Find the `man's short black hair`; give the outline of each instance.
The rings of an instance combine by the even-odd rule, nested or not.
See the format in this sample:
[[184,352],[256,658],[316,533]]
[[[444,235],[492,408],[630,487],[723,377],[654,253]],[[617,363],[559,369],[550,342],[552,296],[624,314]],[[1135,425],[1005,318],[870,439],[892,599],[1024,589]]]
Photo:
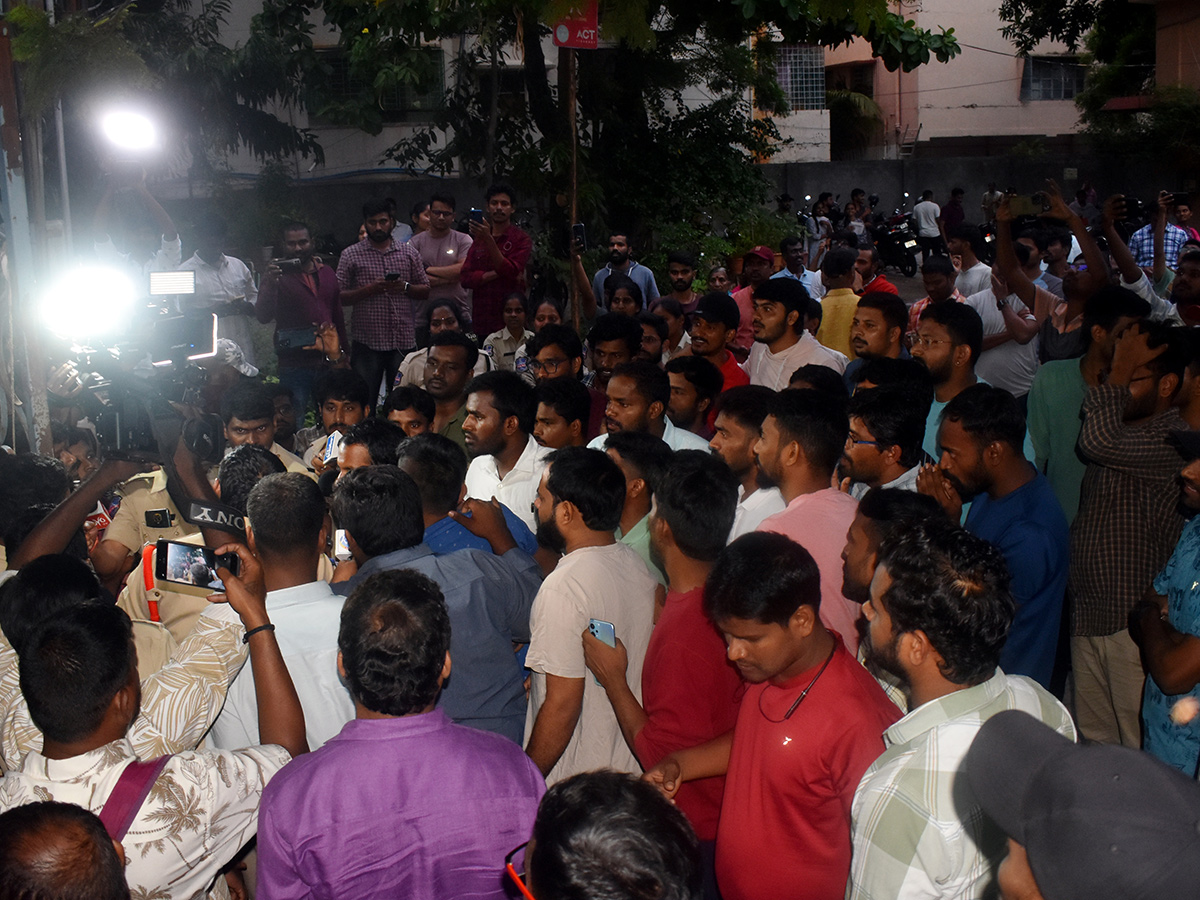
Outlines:
[[575,378],[559,378],[547,379],[537,385],[536,392],[536,399],[539,404],[543,403],[550,407],[569,424],[574,421],[579,421],[583,430],[587,430],[591,412],[591,396],[587,388]]
[[329,399],[357,403],[365,409],[371,408],[373,398],[372,389],[358,373],[351,369],[331,369],[317,378],[312,391],[319,409]]
[[876,386],[912,384],[923,389],[933,390],[933,381],[928,369],[914,358],[899,358],[881,357],[866,360],[855,374],[856,384],[868,383]]
[[957,274],[952,261],[946,256],[938,254],[932,254],[922,262],[922,274],[934,274],[943,275],[952,278],[956,278]]
[[398,425],[383,418],[368,417],[348,428],[343,436],[343,446],[358,445],[365,446],[373,465],[394,464],[399,446],[407,437],[406,432]]
[[66,499],[70,486],[65,467],[61,461],[31,453],[20,453],[12,455],[0,450],[0,521],[11,521],[24,510],[38,504],[57,504]]
[[803,385],[807,388],[821,392],[837,399],[844,403],[849,396],[849,392],[841,375],[827,366],[816,364],[807,364],[795,370],[789,378],[789,388],[798,385]]
[[517,205],[518,199],[515,191],[512,186],[504,182],[497,182],[490,185],[485,192],[485,201],[489,201],[497,195],[502,194],[506,195],[509,199],[514,207]]
[[771,532],[753,532],[737,538],[719,554],[707,579],[704,591],[704,609],[708,618],[716,624],[734,618],[784,626],[801,605],[810,605],[816,614],[821,606],[820,574],[816,563],[806,549],[786,536]]
[[912,523],[925,521],[935,518],[945,518],[945,512],[933,497],[915,491],[896,488],[873,487],[869,489],[860,500],[856,512],[871,522],[878,542],[881,543],[898,533]]
[[847,416],[860,418],[877,443],[877,448],[881,453],[893,446],[900,446],[899,464],[908,470],[920,463],[923,457],[923,444],[929,412],[934,398],[932,386],[906,384],[902,385],[889,385],[857,391],[849,400]]
[[697,264],[695,255],[687,251],[680,250],[670,251],[667,255],[667,261],[668,265],[673,264],[685,266],[694,270]]
[[395,717],[421,712],[435,701],[439,690],[439,679],[450,647],[451,624],[443,593],[435,582],[417,571],[400,569],[375,573],[360,583],[348,597],[342,609],[338,641],[348,689],[354,700],[372,712]]
[[394,216],[395,202],[389,198],[372,198],[363,203],[362,210],[362,214],[364,221],[382,213],[386,213]]
[[1091,345],[1091,327],[1098,326],[1110,333],[1116,326],[1120,318],[1126,317],[1140,319],[1147,317],[1151,311],[1150,303],[1129,289],[1111,284],[1102,287],[1084,302],[1082,328],[1085,344]]
[[1031,241],[1035,246],[1039,253],[1044,253],[1048,246],[1048,234],[1046,230],[1042,228],[1029,228],[1020,232],[1013,240],[1017,242],[1023,239]]
[[345,473],[335,484],[332,501],[332,507],[335,519],[353,538],[363,553],[372,558],[417,545],[422,541],[424,533],[423,508],[419,492],[413,479],[394,465],[373,465]]
[[844,448],[849,428],[845,402],[817,390],[784,390],[774,397],[769,411],[785,441],[796,441],[802,449],[809,464],[817,471],[832,473],[840,459]]
[[682,355],[669,360],[663,370],[668,374],[682,374],[685,380],[695,388],[698,398],[712,400],[720,394],[724,383],[724,374],[706,358],[689,355]]
[[954,684],[971,685],[980,683],[994,674],[1015,613],[1007,563],[997,548],[945,518],[934,517],[925,521],[913,522],[880,545],[878,553],[879,564],[885,566],[893,583],[881,597],[896,635],[922,630],[942,660],[941,675]]
[[549,475],[547,481],[547,491],[558,501],[570,502],[578,509],[586,526],[593,531],[614,531],[619,525],[626,492],[624,476],[615,462],[602,451],[583,447],[565,447],[548,455]]
[[273,421],[275,413],[273,397],[265,386],[257,381],[247,380],[235,384],[226,391],[221,400],[221,417],[224,424],[228,426],[233,418],[248,422],[265,419]]
[[689,558],[709,562],[715,561],[726,545],[734,520],[739,491],[738,481],[727,465],[710,453],[698,450],[683,450],[676,452],[654,491],[656,515],[670,527],[675,542],[683,554]]
[[804,321],[808,311],[810,296],[802,283],[793,278],[770,278],[754,289],[753,295],[755,299],[766,300],[784,306],[785,316],[793,311],[798,312],[798,318],[793,327],[795,333],[800,334],[804,329]]
[[716,415],[725,415],[732,418],[742,427],[748,430],[761,432],[762,423],[769,411],[775,392],[763,385],[742,385],[723,391],[718,397],[715,404]]
[[673,451],[662,439],[643,432],[621,431],[608,435],[605,449],[614,451],[635,470],[645,483],[649,495],[653,496],[660,482],[673,463]]
[[540,895],[575,900],[693,900],[701,896],[701,870],[699,846],[695,834],[679,810],[650,785],[630,775],[609,770],[598,770],[573,776],[550,787],[539,806],[532,833],[537,850],[529,856],[527,870]]
[[662,404],[664,413],[670,397],[670,381],[665,371],[649,361],[637,359],[619,364],[614,367],[610,380],[619,377],[629,378],[634,384],[635,389],[647,404],[657,402]]
[[393,389],[387,396],[379,414],[383,419],[387,419],[389,413],[394,411],[399,412],[409,409],[414,409],[432,424],[436,415],[436,404],[432,397],[422,388],[411,386],[402,386]]
[[26,564],[10,579],[0,587],[0,628],[10,644],[19,655],[30,632],[43,619],[57,615],[61,610],[90,601],[98,601],[103,592],[95,573],[81,559],[63,554],[52,554],[39,557]]
[[795,235],[784,236],[780,243],[780,253],[786,255],[791,248],[804,242],[802,237]]
[[526,342],[526,351],[529,359],[533,359],[544,349],[549,346],[557,346],[561,349],[568,360],[582,359],[584,354],[583,345],[576,331],[569,326],[558,324],[547,324],[531,338]]
[[587,345],[594,350],[601,343],[616,341],[624,341],[631,358],[635,357],[641,348],[642,330],[639,324],[629,316],[607,314],[599,317],[587,336]]
[[280,232],[281,237],[286,238],[286,234],[302,231],[306,232],[311,238],[312,232],[310,227],[307,223],[297,220],[292,220],[285,223]]
[[663,318],[649,311],[643,309],[636,314],[635,319],[641,325],[651,327],[657,335],[660,341],[665,341],[669,335],[669,327]]
[[854,265],[858,257],[858,248],[838,247],[828,251],[821,260],[821,273],[831,278],[842,277],[854,272]]
[[945,327],[955,345],[966,345],[971,351],[971,366],[976,364],[982,351],[983,335],[982,321],[979,315],[970,305],[952,300],[947,300],[930,304],[921,312],[920,321],[930,320]]
[[424,513],[444,515],[458,506],[468,466],[467,460],[460,447],[448,438],[432,432],[427,432],[411,437],[400,445],[397,456],[397,465],[411,477],[418,489]]
[[898,295],[881,291],[872,291],[864,294],[858,299],[857,308],[861,309],[866,308],[878,310],[882,315],[888,328],[901,328],[901,337],[907,327],[908,313],[906,304]]
[[286,472],[286,467],[277,456],[264,448],[251,444],[246,444],[237,448],[222,460],[217,471],[221,504],[232,508],[245,515],[249,494],[257,483],[268,475]]
[[1151,349],[1166,347],[1165,351],[1145,364],[1160,380],[1169,375],[1175,375],[1179,382],[1176,388],[1177,395],[1190,355],[1190,346],[1186,336],[1187,328],[1165,321],[1161,322],[1142,323],[1142,330],[1148,335],[1147,346]]
[[940,420],[957,422],[981,449],[995,442],[1007,443],[1016,454],[1022,454],[1026,432],[1025,417],[1018,403],[1010,392],[990,385],[978,383],[963,390],[951,400],[942,411]]
[[532,433],[535,420],[537,403],[534,388],[513,371],[493,370],[475,377],[468,385],[466,391],[468,395],[479,393],[491,393],[491,405],[499,412],[501,424],[511,417],[515,417],[522,434],[527,436]]
[[316,548],[327,510],[325,499],[315,481],[305,474],[285,472],[264,477],[251,490],[247,503],[247,517],[253,532],[257,551],[277,558]]
[[968,243],[974,255],[979,258],[983,251],[983,239],[978,227],[973,225],[963,223],[947,228],[946,233],[947,239],[957,239]]
[[450,207],[451,211],[456,210],[456,199],[452,194],[441,192],[435,192],[430,197],[428,202],[430,206],[436,201]]
[[[5,521],[0,533],[8,560],[17,558],[23,544],[40,524],[57,508],[57,504],[50,503],[34,504],[23,510],[14,517]],[[86,535],[82,525],[71,535],[62,551],[63,555],[82,561],[89,560]]]
[[19,658],[20,688],[27,702],[32,721],[47,739],[60,743],[73,743],[92,735],[102,724],[114,696],[128,683],[136,658],[132,638],[132,627],[128,614],[110,603],[87,602],[61,608],[53,617],[43,619],[29,631]]
[[478,360],[479,350],[475,342],[459,331],[443,331],[431,337],[430,348],[437,347],[457,347],[463,349],[466,369],[473,369]]
[[130,891],[122,864],[112,840],[98,816],[78,805],[54,801],[40,801],[11,808],[0,814],[0,897],[24,900],[130,900]]
[[931,199],[934,195],[933,190],[926,189],[922,193],[922,200],[927,200]]

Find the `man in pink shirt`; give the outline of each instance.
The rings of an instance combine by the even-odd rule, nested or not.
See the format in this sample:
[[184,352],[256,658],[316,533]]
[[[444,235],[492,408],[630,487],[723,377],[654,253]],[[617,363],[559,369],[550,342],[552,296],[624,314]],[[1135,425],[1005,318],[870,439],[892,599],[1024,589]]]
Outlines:
[[775,254],[771,248],[759,245],[753,248],[743,256],[743,275],[746,282],[745,286],[733,293],[732,297],[738,307],[740,314],[740,322],[734,339],[727,347],[740,361],[744,361],[748,355],[754,339],[752,324],[753,312],[752,298],[756,289],[770,278],[774,270]]
[[827,628],[839,634],[852,654],[857,651],[858,637],[855,625],[861,609],[842,595],[842,553],[846,532],[855,515],[857,503],[851,496],[831,486],[833,474],[845,445],[849,429],[845,403],[815,390],[788,390],[775,395],[762,426],[762,435],[755,448],[760,472],[779,488],[788,507],[762,521],[757,530],[781,533],[804,546],[818,565],[821,585],[820,618]]

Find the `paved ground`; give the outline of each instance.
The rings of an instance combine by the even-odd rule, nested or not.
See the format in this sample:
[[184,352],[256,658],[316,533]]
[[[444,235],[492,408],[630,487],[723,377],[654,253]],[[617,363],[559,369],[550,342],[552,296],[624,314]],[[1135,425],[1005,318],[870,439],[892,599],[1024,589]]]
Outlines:
[[897,270],[887,269],[884,274],[890,282],[896,286],[901,297],[910,305],[915,301],[924,298],[926,294],[923,284],[922,277],[919,272],[914,277],[906,277]]

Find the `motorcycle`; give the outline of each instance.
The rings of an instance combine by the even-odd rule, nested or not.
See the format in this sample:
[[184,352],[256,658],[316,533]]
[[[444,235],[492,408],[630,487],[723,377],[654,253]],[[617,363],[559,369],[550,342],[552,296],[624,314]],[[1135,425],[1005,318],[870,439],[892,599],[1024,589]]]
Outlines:
[[896,209],[893,215],[881,226],[873,230],[873,237],[883,265],[897,268],[906,277],[911,277],[916,274],[918,267],[916,256],[918,245],[912,223],[912,214],[902,207]]

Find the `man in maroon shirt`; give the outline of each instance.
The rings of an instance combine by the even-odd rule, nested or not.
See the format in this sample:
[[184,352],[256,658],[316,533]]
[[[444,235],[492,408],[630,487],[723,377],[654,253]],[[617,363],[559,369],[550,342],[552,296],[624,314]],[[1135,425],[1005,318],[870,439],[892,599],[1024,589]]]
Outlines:
[[504,328],[502,312],[505,299],[513,292],[525,290],[525,269],[532,251],[532,241],[526,233],[511,223],[517,197],[512,188],[504,184],[493,184],[486,192],[486,215],[483,222],[472,218],[469,230],[474,241],[461,271],[460,283],[473,291],[472,327],[476,334],[486,335]]
[[[275,342],[278,358],[280,383],[292,389],[294,405],[302,416],[308,410],[315,378],[325,367],[326,352],[306,348],[314,343],[319,326],[330,324],[336,329],[339,341],[338,358],[347,346],[339,283],[335,271],[316,258],[309,226],[301,222],[291,222],[283,228],[282,239],[286,257],[299,262],[298,267],[293,264],[286,270],[273,263],[267,267],[255,305],[256,317],[260,323],[276,322]],[[310,329],[314,332],[312,340],[297,344],[287,332]],[[281,343],[281,332],[286,339]]]
[[[702,451],[686,450],[677,452],[655,492],[649,524],[651,553],[661,561],[668,578],[668,592],[645,655],[642,679],[643,704],[639,704],[625,680],[626,659],[623,643],[613,649],[585,631],[584,646],[586,662],[606,691],[627,742],[645,769],[658,764],[667,754],[703,743],[732,729],[743,688],[736,670],[726,659],[723,639],[703,612],[703,587],[732,527],[738,491],[737,479],[720,459]],[[684,784],[675,799],[702,842],[715,842],[725,778],[718,776]]]

